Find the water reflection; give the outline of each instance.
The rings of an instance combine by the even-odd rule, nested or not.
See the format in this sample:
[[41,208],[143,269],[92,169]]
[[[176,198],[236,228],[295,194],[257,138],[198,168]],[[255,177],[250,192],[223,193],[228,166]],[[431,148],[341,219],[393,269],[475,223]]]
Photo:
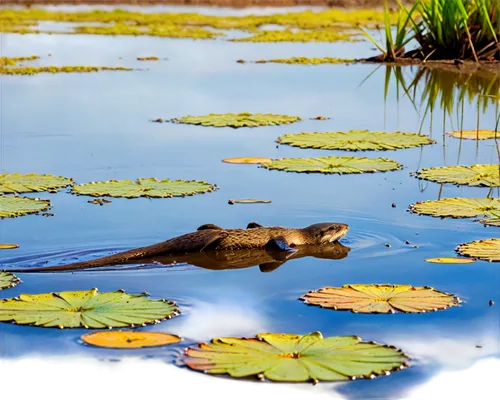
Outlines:
[[311,257],[325,259],[336,260],[345,258],[351,249],[338,242],[320,245],[306,245],[297,247],[295,252],[279,251],[268,249],[248,249],[217,251],[206,251],[197,253],[181,254],[158,256],[123,262],[122,264],[133,264],[133,267],[113,266],[115,267],[100,267],[99,270],[114,271],[112,270],[121,271],[125,269],[146,269],[157,268],[165,266],[176,266],[180,264],[187,264],[209,270],[218,270],[239,269],[252,267],[258,265],[261,272],[270,272],[274,271],[290,260]]

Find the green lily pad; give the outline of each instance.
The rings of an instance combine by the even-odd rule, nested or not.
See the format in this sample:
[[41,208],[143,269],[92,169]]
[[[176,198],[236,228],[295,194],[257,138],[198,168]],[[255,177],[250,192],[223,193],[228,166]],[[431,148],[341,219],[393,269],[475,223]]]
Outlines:
[[23,197],[0,196],[0,218],[15,217],[35,213],[42,211],[46,211],[50,206],[50,201],[48,200],[35,199]]
[[289,124],[301,120],[301,117],[276,114],[254,114],[246,112],[241,113],[215,114],[211,114],[203,116],[187,116],[179,118],[174,118],[169,121],[176,123],[199,125],[205,126],[238,128],[243,127],[254,127],[270,125],[274,125]]
[[469,166],[451,166],[441,167],[425,168],[417,172],[416,177],[422,179],[433,181],[440,183],[451,183],[460,185],[477,186],[500,186],[500,166],[497,164],[476,164]]
[[269,169],[291,172],[306,172],[304,173],[316,172],[328,174],[356,174],[360,173],[396,170],[403,168],[400,164],[393,160],[382,158],[352,157],[348,156],[344,157],[329,156],[331,157],[303,158],[287,158],[276,160],[272,160],[271,162],[262,164],[262,167]]
[[500,212],[500,199],[496,198],[447,198],[439,200],[433,200],[415,203],[409,206],[409,211],[414,213],[439,217],[470,218],[483,216],[487,217],[494,216]]
[[159,180],[152,178],[141,178],[136,181],[126,180],[114,180],[103,182],[92,182],[85,184],[77,185],[72,188],[72,193],[80,195],[85,195],[97,197],[104,196],[132,198],[144,197],[157,198],[168,198],[176,196],[189,196],[216,190],[216,186],[202,181],[168,180],[170,179]]
[[374,150],[393,150],[421,146],[436,143],[425,135],[399,132],[392,133],[376,132],[371,132],[367,130],[353,130],[346,132],[305,133],[293,134],[286,134],[278,138],[276,142],[302,148],[357,151]]
[[61,176],[32,174],[25,174],[14,173],[10,174],[0,174],[0,194],[13,194],[27,192],[32,192],[53,191],[73,184],[73,180],[70,178],[66,178]]
[[238,42],[327,42],[350,41],[350,42],[359,41],[354,34],[343,31],[335,30],[319,30],[297,31],[287,30],[265,30],[259,31],[253,36],[235,39],[231,39],[231,41]]
[[498,262],[500,261],[500,238],[493,238],[491,239],[474,241],[462,244],[456,247],[456,251],[461,255],[476,258],[482,260]]
[[157,323],[161,320],[170,318],[180,313],[175,303],[165,300],[151,300],[147,298],[147,294],[131,295],[122,291],[98,293],[97,288],[85,291],[34,294],[23,294],[15,298],[0,300],[0,321],[24,325],[33,325],[43,327],[76,328],[80,327],[89,328],[100,328],[123,327]]
[[323,337],[320,332],[314,332],[303,336],[291,334],[269,333],[258,334],[256,338],[214,338],[209,344],[201,343],[196,347],[187,348],[185,362],[190,368],[212,374],[226,374],[238,378],[258,375],[259,377],[281,382],[332,381],[352,380],[358,378],[373,378],[378,375],[388,375],[390,371],[400,370],[408,365],[409,359],[402,351],[394,347],[370,342],[362,342],[361,338],[354,336]]
[[20,283],[20,279],[14,275],[10,273],[4,271],[0,271],[0,290],[3,290],[14,287],[19,283]]

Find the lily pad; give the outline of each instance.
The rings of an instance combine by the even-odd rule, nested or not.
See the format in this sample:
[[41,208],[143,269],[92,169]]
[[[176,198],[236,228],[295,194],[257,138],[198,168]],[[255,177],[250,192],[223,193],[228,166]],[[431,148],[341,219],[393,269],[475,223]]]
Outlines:
[[0,249],[12,249],[19,248],[19,245],[15,244],[0,244]]
[[500,136],[500,132],[493,130],[465,130],[461,131],[455,131],[447,133],[447,135],[452,137],[464,139],[471,139],[482,140],[498,138]]
[[476,164],[469,166],[453,166],[425,168],[415,174],[417,178],[424,179],[441,183],[451,183],[460,185],[477,186],[500,186],[500,166],[497,164]]
[[16,217],[29,214],[36,213],[47,210],[50,206],[50,201],[48,200],[35,199],[24,197],[0,196],[0,219],[10,217]]
[[394,347],[370,342],[364,342],[357,336],[340,336],[323,338],[320,332],[314,332],[303,336],[291,334],[269,333],[258,334],[256,338],[234,338],[228,337],[212,339],[211,344],[199,343],[197,347],[187,348],[185,362],[190,368],[212,374],[226,374],[238,378],[258,375],[259,377],[281,382],[332,381],[352,380],[358,378],[373,378],[379,375],[388,375],[390,371],[400,370],[408,365],[409,359],[402,351]]
[[360,173],[397,170],[403,168],[400,164],[393,160],[382,158],[352,157],[348,156],[344,157],[329,156],[331,157],[303,158],[288,158],[273,160],[269,163],[262,164],[263,168],[293,172],[306,172],[304,173],[316,172],[328,174],[356,174]]
[[10,174],[0,174],[0,194],[13,194],[27,192],[32,192],[53,191],[73,184],[73,180],[70,178],[66,178],[61,176],[32,174],[25,174],[14,173]]
[[216,186],[202,181],[171,180],[167,179],[162,180],[158,180],[154,178],[141,178],[136,181],[126,180],[114,180],[103,182],[92,182],[75,186],[72,189],[72,193],[80,195],[85,195],[97,197],[104,196],[132,198],[144,197],[155,198],[168,198],[176,196],[189,196],[216,190]]
[[493,238],[491,239],[483,240],[479,240],[461,244],[454,249],[461,255],[476,258],[481,260],[499,262],[500,260],[500,238]]
[[132,348],[155,347],[181,342],[180,336],[158,332],[125,331],[119,330],[117,331],[102,331],[89,333],[81,336],[82,341],[93,346],[109,348]]
[[301,120],[301,117],[276,114],[254,114],[246,112],[235,114],[236,113],[221,114],[211,114],[203,116],[187,116],[179,118],[174,118],[170,121],[176,123],[199,125],[205,126],[238,128],[243,127],[254,127],[270,125],[276,125],[289,124]]
[[409,206],[409,211],[414,213],[439,217],[468,218],[483,216],[490,217],[500,212],[500,199],[496,198],[446,198],[439,200],[432,200],[415,203]]
[[247,204],[264,203],[266,204],[271,203],[271,200],[267,200],[251,199],[239,199],[235,200],[231,199],[227,202],[230,204]]
[[305,303],[335,310],[350,310],[357,313],[395,313],[396,311],[407,313],[420,313],[431,311],[443,310],[460,303],[460,299],[454,295],[442,292],[427,286],[423,287],[415,287],[408,285],[388,285],[390,284],[376,285],[353,284],[351,285],[345,285],[339,288],[333,287],[328,287],[322,288],[317,291],[312,291],[306,294],[301,298]]
[[276,141],[280,143],[302,148],[357,151],[374,150],[393,150],[421,146],[436,143],[425,135],[399,132],[392,133],[378,132],[371,132],[367,130],[353,130],[346,132],[337,132],[286,134],[280,137]]
[[429,258],[424,261],[431,263],[454,264],[468,264],[473,263],[476,261],[474,259],[468,258],[448,257],[441,257],[437,258]]
[[[292,58],[261,60],[255,61],[255,63],[271,63],[290,64],[307,65],[330,64],[344,64],[353,63],[357,61],[354,59],[343,58],[327,57],[318,58],[298,57],[290,57]],[[238,60],[240,63],[245,60]]]
[[271,158],[267,158],[249,157],[239,157],[237,158],[227,158],[222,160],[222,161],[227,163],[248,164],[261,164],[269,162],[273,161],[272,160]]
[[147,294],[131,295],[122,291],[98,293],[97,289],[85,291],[34,294],[23,294],[15,298],[0,300],[0,321],[24,325],[33,325],[43,327],[75,328],[81,327],[88,328],[100,328],[123,327],[157,323],[161,320],[173,317],[179,313],[178,309],[175,303],[165,300],[151,300],[147,298]]
[[492,226],[500,226],[500,218],[496,216],[495,217],[487,219],[483,219],[479,221],[481,223],[485,225]]
[[4,271],[0,271],[0,290],[3,290],[14,287],[18,284],[20,283],[20,279],[14,275],[10,273]]

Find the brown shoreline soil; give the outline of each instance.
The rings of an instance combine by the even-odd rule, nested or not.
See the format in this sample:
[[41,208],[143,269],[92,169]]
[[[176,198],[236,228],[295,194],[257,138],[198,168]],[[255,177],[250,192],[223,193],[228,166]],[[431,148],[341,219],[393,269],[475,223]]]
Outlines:
[[495,73],[500,74],[500,61],[485,61],[481,60],[477,62],[466,60],[430,60],[424,61],[412,58],[400,58],[395,61],[390,61],[390,62],[378,60],[374,57],[369,59],[361,59],[355,60],[356,62],[374,64],[381,64],[389,66],[418,66],[426,68],[436,68],[448,70],[451,72],[459,72],[470,73],[482,71],[497,72]]
[[[240,8],[264,6],[269,7],[311,6],[336,7],[348,8],[351,7],[363,7],[368,8],[383,7],[385,0],[2,0],[0,5],[19,6],[54,5],[113,5],[117,6],[124,5],[138,5],[142,6],[157,5],[207,6]],[[394,6],[398,4],[394,0],[388,2]]]

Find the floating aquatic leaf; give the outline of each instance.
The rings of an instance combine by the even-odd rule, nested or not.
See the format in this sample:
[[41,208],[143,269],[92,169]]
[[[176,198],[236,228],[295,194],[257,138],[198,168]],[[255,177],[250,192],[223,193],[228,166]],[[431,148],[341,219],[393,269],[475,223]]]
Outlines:
[[432,263],[455,264],[465,264],[474,263],[475,261],[474,259],[468,258],[448,257],[442,257],[438,258],[429,258],[424,261]]
[[231,41],[238,42],[318,42],[359,41],[354,34],[348,32],[336,30],[319,30],[297,31],[291,31],[293,30],[263,30],[259,31],[253,36],[241,38],[231,39]]
[[44,327],[75,328],[81,327],[92,328],[124,327],[156,323],[164,319],[171,318],[179,313],[175,303],[165,300],[151,300],[147,298],[147,294],[131,295],[122,291],[98,293],[97,288],[87,291],[82,291],[36,294],[35,295],[23,294],[15,298],[0,300],[0,321],[26,325],[32,325]]
[[454,249],[461,255],[476,258],[481,260],[492,261],[496,262],[500,261],[500,238],[494,238],[490,239],[484,240],[479,240],[461,244]]
[[253,199],[249,199],[231,200],[231,199],[227,202],[230,204],[234,204],[238,203],[243,204],[265,203],[271,203],[271,200],[263,200]]
[[16,217],[29,214],[36,213],[47,210],[50,206],[50,201],[48,200],[35,199],[24,197],[0,196],[0,219],[10,217]]
[[0,174],[0,194],[13,194],[27,192],[32,192],[53,191],[73,184],[73,180],[70,178],[66,178],[61,176],[32,174],[25,174],[14,173],[10,174]]
[[456,131],[447,133],[447,135],[452,137],[466,139],[476,139],[481,140],[492,139],[500,137],[500,132],[493,130],[465,130],[461,131]]
[[0,75],[36,75],[42,73],[50,73],[54,74],[59,73],[87,73],[103,71],[132,71],[132,68],[118,67],[94,66],[47,66],[39,67],[25,66],[20,67],[14,67],[8,68],[0,67]]
[[432,200],[421,202],[417,202],[409,206],[409,211],[414,213],[439,217],[468,218],[483,216],[494,216],[495,214],[500,212],[500,199],[496,198],[446,198],[439,200]]
[[408,285],[390,285],[388,284],[380,285],[351,284],[342,286],[341,288],[329,287],[322,288],[317,291],[312,291],[306,294],[301,298],[305,303],[335,310],[349,310],[360,313],[395,313],[396,311],[408,313],[419,313],[429,311],[443,310],[460,303],[460,300],[454,295],[442,292],[429,287],[415,287]]
[[187,348],[185,362],[190,368],[213,374],[227,374],[238,378],[258,375],[273,381],[291,382],[320,381],[340,381],[358,378],[372,378],[378,375],[388,375],[390,371],[400,370],[408,365],[409,358],[400,350],[394,347],[370,342],[364,342],[357,336],[340,336],[323,338],[320,332],[314,332],[303,336],[291,334],[267,333],[258,334],[256,338],[214,338],[209,344],[201,343],[196,347]]
[[276,140],[278,143],[291,145],[296,147],[321,149],[359,151],[372,150],[391,150],[415,147],[435,143],[425,135],[399,132],[392,133],[376,132],[371,132],[367,130],[352,130],[347,132],[304,133],[294,134],[286,134],[280,137]]
[[19,248],[19,245],[15,244],[0,244],[0,249],[12,249]]
[[94,346],[110,348],[133,348],[154,347],[177,343],[182,340],[179,336],[158,332],[123,331],[119,330],[117,331],[106,331],[92,332],[81,336],[82,341],[86,343]]
[[[292,64],[307,65],[330,64],[346,64],[356,62],[356,59],[339,58],[329,57],[318,58],[298,57],[290,57],[292,58],[261,60],[255,61],[255,63],[269,63]],[[245,60],[238,60],[237,62],[241,63],[245,63]]]
[[150,56],[146,57],[137,57],[137,60],[140,61],[158,61],[159,59],[158,57],[154,56]]
[[237,158],[227,158],[222,160],[222,161],[227,163],[248,164],[261,164],[269,162],[273,161],[272,160],[271,158],[267,158],[247,157],[239,157]]
[[449,183],[472,186],[500,186],[500,165],[496,164],[476,164],[469,166],[453,166],[425,168],[416,173],[416,177],[440,183]]
[[400,164],[392,160],[383,158],[349,157],[351,156],[341,157],[332,156],[328,157],[306,158],[285,158],[262,164],[263,168],[281,170],[289,172],[317,172],[329,174],[354,174],[358,173],[397,170],[403,167]]
[[492,226],[500,226],[500,218],[496,216],[494,218],[484,219],[480,220],[479,222],[485,225]]
[[18,278],[14,275],[10,273],[4,271],[0,271],[0,290],[11,288],[15,286],[19,283],[20,283],[20,279]]
[[235,114],[236,113],[221,114],[211,114],[203,116],[187,116],[179,118],[173,118],[170,122],[179,123],[218,127],[230,127],[234,128],[245,127],[254,127],[270,125],[274,125],[289,124],[301,120],[298,116],[293,116],[274,114],[262,114],[260,113],[254,114],[246,112]]
[[126,180],[114,180],[103,182],[93,182],[72,187],[72,192],[76,194],[93,196],[97,197],[102,196],[133,198],[142,197],[167,198],[177,196],[188,196],[212,191],[216,189],[216,186],[202,181],[171,180],[167,179],[162,180],[158,180],[154,178],[141,178],[136,181]]

